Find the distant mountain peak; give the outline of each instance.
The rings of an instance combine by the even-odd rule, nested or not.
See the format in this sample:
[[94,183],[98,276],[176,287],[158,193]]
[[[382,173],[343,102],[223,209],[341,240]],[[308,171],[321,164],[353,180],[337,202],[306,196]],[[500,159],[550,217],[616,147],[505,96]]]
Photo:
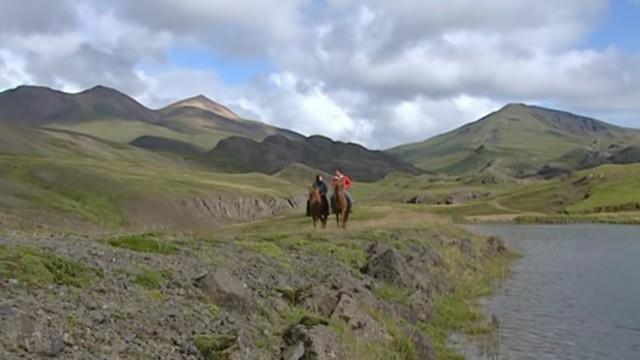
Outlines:
[[522,108],[531,108],[531,106],[527,104],[523,103],[513,102],[515,103],[509,103],[504,106],[501,110],[513,109]]
[[238,120],[240,117],[228,108],[212,100],[204,95],[200,94],[183,100],[182,100],[168,106],[167,108],[178,108],[191,107],[196,108],[214,113],[220,116],[230,119]]
[[103,85],[97,85],[93,87],[80,92],[78,94],[105,96],[106,95],[112,95],[123,96],[129,98],[129,96],[113,88],[108,87]]

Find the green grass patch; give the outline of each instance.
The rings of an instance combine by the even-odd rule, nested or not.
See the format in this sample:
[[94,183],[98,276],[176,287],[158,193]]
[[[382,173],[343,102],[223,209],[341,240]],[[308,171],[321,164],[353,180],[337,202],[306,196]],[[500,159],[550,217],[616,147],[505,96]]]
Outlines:
[[209,314],[212,319],[217,319],[220,315],[222,311],[220,307],[218,305],[214,304],[209,304],[208,308],[207,309]]
[[333,257],[346,264],[350,267],[358,269],[359,267],[363,265],[367,257],[366,253],[360,246],[359,242],[354,242],[347,244],[346,243],[338,244],[326,241],[315,241],[307,244],[307,248],[309,252],[322,254],[328,256]]
[[4,246],[0,246],[0,274],[4,277],[17,279],[19,282],[28,286],[43,286],[49,284],[67,285],[71,286],[80,287],[89,285],[97,278],[103,276],[99,271],[83,264],[34,248],[24,247],[9,248]]
[[160,289],[165,280],[164,276],[159,272],[153,270],[145,266],[141,266],[139,271],[134,277],[133,282],[148,289]]
[[449,335],[455,332],[471,335],[485,334],[491,329],[482,323],[484,316],[477,302],[477,298],[488,296],[491,292],[495,281],[506,276],[508,263],[513,254],[508,255],[489,259],[482,264],[480,272],[463,274],[456,288],[451,294],[440,297],[435,304],[433,317],[431,322],[421,325],[422,329],[428,334],[434,345],[439,359],[452,360],[464,359],[454,350],[446,346]]
[[289,259],[288,255],[276,244],[272,242],[260,241],[241,241],[240,244],[248,250],[253,252],[262,254],[273,258],[278,260],[282,262],[288,263]]
[[640,212],[636,213],[616,213],[594,214],[564,214],[535,216],[520,216],[515,218],[514,221],[519,224],[569,224],[592,223],[613,224],[636,225],[640,224]]
[[377,297],[386,301],[398,303],[403,304],[409,304],[409,299],[410,293],[407,289],[403,289],[393,285],[385,283],[380,283],[374,287],[373,292]]
[[154,234],[146,233],[148,234],[139,234],[123,236],[109,240],[109,245],[116,247],[128,249],[133,251],[145,253],[168,254],[173,254],[179,251],[178,247],[160,240],[158,236]]
[[204,358],[207,360],[222,360],[227,358],[223,352],[225,350],[235,345],[236,340],[236,336],[232,335],[212,334],[202,334],[193,336],[193,342],[196,347]]

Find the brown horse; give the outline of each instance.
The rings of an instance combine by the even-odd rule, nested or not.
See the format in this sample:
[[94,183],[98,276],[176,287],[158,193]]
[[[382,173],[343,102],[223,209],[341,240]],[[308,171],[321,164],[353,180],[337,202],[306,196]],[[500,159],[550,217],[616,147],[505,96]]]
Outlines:
[[344,185],[342,181],[338,181],[334,186],[335,204],[335,208],[334,210],[336,214],[336,220],[338,228],[342,228],[346,229],[349,216],[348,200],[344,189]]
[[326,227],[327,219],[327,214],[323,210],[324,206],[322,198],[317,188],[312,186],[309,190],[309,203],[310,213],[313,220],[313,226],[315,229],[319,219],[324,229]]

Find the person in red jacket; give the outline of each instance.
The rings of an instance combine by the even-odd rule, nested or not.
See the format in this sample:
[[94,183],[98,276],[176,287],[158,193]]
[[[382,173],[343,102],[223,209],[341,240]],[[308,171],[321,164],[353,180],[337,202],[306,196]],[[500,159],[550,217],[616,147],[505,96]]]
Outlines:
[[[344,174],[342,170],[339,168],[337,168],[335,174],[332,181],[333,188],[340,181],[342,182],[344,187],[345,193],[347,197],[349,209],[350,213],[353,207],[353,203],[351,195],[349,191],[352,186],[353,180],[352,182],[351,178]],[[333,194],[332,199],[332,203],[335,209],[335,194]]]

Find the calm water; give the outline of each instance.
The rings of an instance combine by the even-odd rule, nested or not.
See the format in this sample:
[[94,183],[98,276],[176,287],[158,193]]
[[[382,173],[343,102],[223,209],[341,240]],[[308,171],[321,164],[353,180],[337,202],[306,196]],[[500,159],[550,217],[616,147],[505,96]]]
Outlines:
[[483,234],[500,236],[524,256],[512,265],[512,275],[503,282],[486,304],[487,312],[496,315],[500,322],[500,359],[640,359],[640,227],[608,225],[525,226],[521,225],[472,225],[469,229]]

